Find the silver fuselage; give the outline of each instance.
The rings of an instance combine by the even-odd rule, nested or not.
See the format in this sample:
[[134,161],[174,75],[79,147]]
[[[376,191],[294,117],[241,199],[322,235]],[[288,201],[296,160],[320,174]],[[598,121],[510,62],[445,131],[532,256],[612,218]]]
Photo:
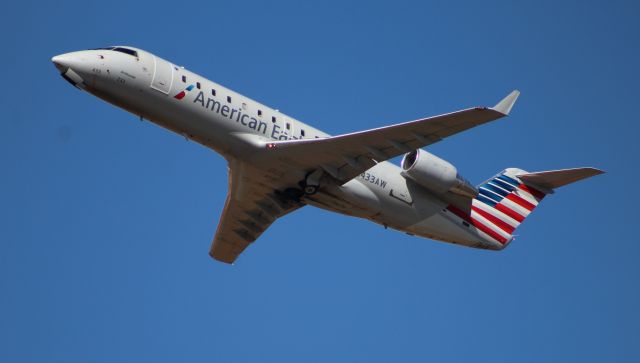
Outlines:
[[[326,133],[222,86],[143,50],[127,47],[137,51],[137,56],[109,50],[90,50],[68,53],[53,58],[54,63],[71,83],[104,100],[218,152],[230,162],[236,160],[251,164],[256,168],[266,170],[271,166],[256,162],[256,155],[265,151],[264,145],[272,141],[330,137]],[[387,162],[380,162],[358,177],[342,185],[323,185],[317,194],[302,198],[306,204],[344,214],[368,219],[382,225],[414,235],[478,248],[501,249],[502,245],[484,238],[463,226],[445,210],[448,204],[439,197],[402,176],[400,167]],[[181,91],[185,95],[179,100]]]

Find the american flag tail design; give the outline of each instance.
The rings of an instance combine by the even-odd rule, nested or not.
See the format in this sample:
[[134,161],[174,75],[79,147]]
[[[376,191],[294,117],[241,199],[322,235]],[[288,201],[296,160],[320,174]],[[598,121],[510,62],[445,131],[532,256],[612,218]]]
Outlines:
[[470,212],[465,212],[451,205],[447,208],[452,212],[475,228],[476,232],[484,239],[496,243],[503,248],[513,239],[514,231],[548,194],[552,194],[555,188],[586,178],[603,173],[600,169],[584,168],[557,170],[533,173],[529,173],[523,170],[515,168],[508,168],[477,187],[480,194],[472,200]]

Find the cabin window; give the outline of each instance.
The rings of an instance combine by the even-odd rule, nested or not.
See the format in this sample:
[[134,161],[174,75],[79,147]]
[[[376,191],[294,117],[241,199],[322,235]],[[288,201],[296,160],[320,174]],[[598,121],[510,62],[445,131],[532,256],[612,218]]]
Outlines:
[[274,116],[272,116],[272,122],[275,123],[276,123],[276,117]]
[[186,83],[186,79],[187,80],[185,75],[183,75],[182,78],[182,82],[185,83]]
[[216,96],[216,90],[215,89],[211,89],[211,94],[214,96]]
[[227,102],[230,103],[231,103],[231,96],[227,96]]
[[196,84],[197,89],[201,89],[201,84],[202,83],[198,82]]
[[257,114],[259,115],[257,116],[262,116],[262,111],[260,110],[258,110]]
[[242,109],[245,110],[247,109],[247,104],[243,102],[242,105]]
[[305,135],[305,130],[303,129],[301,129],[301,136],[304,137]]
[[291,129],[291,127],[290,123],[287,122],[286,125],[286,129],[289,130]]

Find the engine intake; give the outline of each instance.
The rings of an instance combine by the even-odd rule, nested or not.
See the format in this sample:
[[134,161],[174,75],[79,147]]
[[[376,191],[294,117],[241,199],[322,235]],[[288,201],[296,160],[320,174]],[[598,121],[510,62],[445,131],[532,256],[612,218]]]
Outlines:
[[401,175],[414,181],[426,188],[436,193],[442,194],[448,192],[472,198],[478,196],[478,190],[465,179],[458,174],[456,167],[444,160],[422,149],[419,149],[406,154],[401,163],[402,171]]

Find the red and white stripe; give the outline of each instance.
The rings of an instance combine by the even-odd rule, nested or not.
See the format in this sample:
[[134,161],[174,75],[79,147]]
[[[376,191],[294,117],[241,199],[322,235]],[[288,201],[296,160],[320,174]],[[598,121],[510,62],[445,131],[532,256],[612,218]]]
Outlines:
[[511,240],[515,230],[521,223],[535,208],[544,197],[545,193],[523,184],[520,185],[493,207],[476,199],[473,200],[470,213],[466,213],[451,204],[447,209],[476,228],[477,233],[487,239],[494,240],[504,245]]

